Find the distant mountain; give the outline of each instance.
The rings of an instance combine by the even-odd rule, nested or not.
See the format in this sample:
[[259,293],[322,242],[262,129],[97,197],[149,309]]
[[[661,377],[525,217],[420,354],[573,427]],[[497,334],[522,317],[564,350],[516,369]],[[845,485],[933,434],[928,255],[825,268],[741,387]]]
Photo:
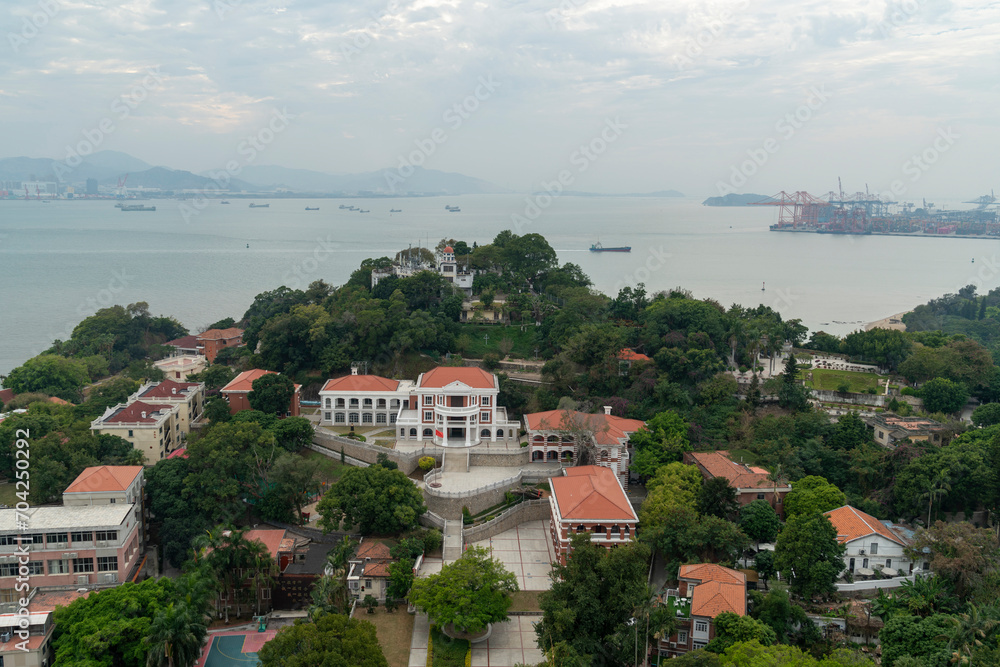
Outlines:
[[104,150],[85,157],[86,162],[97,167],[119,175],[123,175],[127,173],[144,171],[152,168],[153,166],[139,159],[125,153],[109,150]]
[[[239,177],[244,180],[258,187],[267,189],[284,188],[291,190],[328,193],[340,190],[335,184],[336,177],[329,174],[311,170],[289,168],[277,166],[262,166],[248,165],[240,170]],[[203,176],[210,172],[202,172]]]
[[162,167],[154,167],[147,170],[130,174],[127,183],[127,187],[136,187],[159,188],[163,190],[206,190],[210,193],[214,191],[238,191],[242,190],[255,191],[260,190],[257,186],[238,179],[232,179],[227,184],[219,183],[210,178],[182,170],[173,170]]
[[769,196],[750,193],[744,194],[731,193],[724,196],[709,197],[701,203],[706,206],[720,206],[724,207],[731,206],[744,206],[764,200],[769,198]]

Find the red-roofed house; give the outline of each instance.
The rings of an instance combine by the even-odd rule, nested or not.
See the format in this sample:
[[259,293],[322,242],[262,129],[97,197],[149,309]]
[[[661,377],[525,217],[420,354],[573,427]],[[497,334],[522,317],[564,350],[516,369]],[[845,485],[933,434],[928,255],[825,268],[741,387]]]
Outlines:
[[686,452],[683,457],[684,463],[696,465],[706,480],[716,477],[725,477],[737,493],[737,500],[740,505],[747,505],[756,499],[767,500],[779,515],[783,515],[783,498],[792,490],[788,482],[780,481],[776,484],[768,478],[769,472],[765,469],[732,461],[727,451],[720,450],[715,452]]
[[[253,389],[253,382],[265,375],[277,372],[260,369],[253,369],[241,373],[219,391],[230,406],[231,414],[251,409],[248,396]],[[300,395],[301,385],[295,384],[295,390],[288,411],[285,416],[300,416]]]
[[108,434],[120,436],[132,443],[133,448],[143,452],[146,464],[152,465],[180,446],[180,433],[178,417],[179,406],[162,403],[147,403],[143,401],[134,400],[126,404],[121,404],[107,409],[103,415],[91,422],[91,430],[96,434]]
[[908,575],[913,573],[915,569],[929,570],[929,561],[921,558],[916,564],[908,558],[904,550],[911,542],[902,531],[850,506],[843,506],[825,513],[837,531],[837,540],[846,546],[844,558],[846,570],[853,574],[870,575],[876,570],[880,570],[889,577],[898,574]]
[[235,327],[225,329],[211,329],[201,334],[196,337],[197,345],[197,353],[205,356],[209,363],[212,363],[220,351],[228,347],[235,347],[243,345],[242,338],[244,331]]
[[598,465],[611,469],[618,478],[624,489],[628,486],[629,453],[627,448],[630,434],[636,432],[645,425],[643,421],[618,417],[610,414],[611,408],[606,406],[603,413],[591,414],[566,410],[557,410],[523,415],[524,423],[531,449],[531,460],[536,462],[549,461],[570,464],[579,456],[577,440],[584,439],[588,447],[593,447]]
[[495,375],[478,367],[450,367],[440,366],[420,375],[397,419],[400,439],[429,440],[442,447],[465,448],[477,445],[486,440],[493,442],[517,442],[518,422],[508,420],[506,408],[497,405],[499,382]]
[[319,393],[321,404],[321,423],[329,425],[369,424],[395,424],[401,409],[409,399],[414,383],[408,380],[396,380],[373,375],[357,375],[357,368],[353,368],[351,375],[328,380]]
[[0,389],[0,402],[4,405],[8,404],[14,398],[15,394],[12,389]]
[[205,369],[207,365],[207,361],[204,356],[196,355],[183,355],[179,356],[168,357],[154,362],[153,365],[164,373],[167,378],[181,382],[187,381],[188,376],[199,373]]
[[201,415],[204,407],[205,385],[201,383],[180,382],[170,379],[159,382],[152,382],[144,385],[129,399],[177,405],[179,406],[176,425],[182,439],[190,432],[191,426]]
[[680,567],[678,575],[679,588],[668,590],[663,602],[675,611],[678,631],[673,635],[660,640],[659,647],[660,657],[674,657],[692,650],[704,648],[715,635],[714,620],[720,613],[729,612],[744,617],[747,611],[746,575],[741,572],[710,563],[706,564],[687,564]]
[[144,546],[147,533],[147,519],[144,500],[144,466],[96,466],[86,468],[63,492],[63,505],[68,507],[119,504],[134,504],[135,508],[134,516],[139,526],[139,545]]
[[349,561],[350,565],[348,576],[348,587],[352,596],[357,599],[363,599],[367,595],[374,595],[380,602],[384,602],[389,582],[388,566],[396,561],[390,556],[389,547],[382,543],[374,540],[365,541],[363,537],[355,556]]
[[175,349],[174,355],[201,355],[198,344],[197,336],[193,335],[189,335],[169,341],[165,345],[172,347]]
[[[268,553],[278,566],[278,575],[282,573],[294,562],[301,552],[304,556],[304,547],[308,539],[291,537],[284,529],[250,529],[244,535],[244,539],[249,542],[255,541],[263,544]],[[247,582],[244,587],[245,591],[253,585],[256,589],[254,595],[255,605],[262,611],[270,611],[272,604],[272,600],[277,581],[266,586],[259,582]],[[218,593],[214,602],[217,611],[221,617],[227,607],[234,611],[238,601],[235,596],[240,593],[234,591]],[[227,530],[223,535],[230,535]]]
[[634,363],[648,363],[653,361],[649,356],[637,352],[631,348],[623,348],[617,356],[619,363],[619,371],[621,375],[627,375]]
[[609,547],[632,541],[639,520],[615,474],[608,467],[592,466],[579,466],[563,470],[563,476],[550,478],[550,502],[551,514],[550,531],[557,558],[565,564],[571,552],[570,536],[579,533],[589,533],[591,541]]
[[[90,592],[68,591],[41,591],[34,589],[23,595],[28,598],[27,615],[17,614],[18,604],[2,604],[0,611],[0,666],[15,667],[44,667],[54,663],[54,652],[51,647],[51,641],[55,626],[52,621],[52,613],[57,606],[66,606],[76,599],[87,596]],[[26,627],[21,624],[22,619],[28,622]]]

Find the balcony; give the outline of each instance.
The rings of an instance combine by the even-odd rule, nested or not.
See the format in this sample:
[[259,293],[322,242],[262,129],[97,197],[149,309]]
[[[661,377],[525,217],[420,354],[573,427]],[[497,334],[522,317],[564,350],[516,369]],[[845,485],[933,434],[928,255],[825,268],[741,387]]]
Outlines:
[[476,416],[482,408],[478,405],[472,405],[464,407],[455,407],[443,405],[435,405],[434,410],[437,414],[445,416],[456,416],[461,417]]

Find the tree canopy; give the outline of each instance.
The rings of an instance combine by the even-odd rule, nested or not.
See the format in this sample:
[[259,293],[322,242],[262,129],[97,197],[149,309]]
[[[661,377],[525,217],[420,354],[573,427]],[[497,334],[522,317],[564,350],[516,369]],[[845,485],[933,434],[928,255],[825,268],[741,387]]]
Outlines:
[[789,519],[795,516],[806,514],[821,513],[846,505],[846,495],[834,485],[829,483],[825,478],[818,476],[807,476],[791,483],[792,489],[784,498],[785,517]]
[[306,622],[300,619],[295,621],[294,625],[283,628],[259,650],[258,657],[262,667],[389,667],[377,638],[375,626],[368,622],[337,614],[323,614],[313,622]]
[[325,532],[340,530],[341,525],[356,526],[362,534],[395,534],[416,526],[418,517],[426,511],[420,491],[404,473],[398,470],[389,470],[377,464],[366,468],[348,468],[337,482],[333,484],[317,505],[317,511],[321,516],[320,525]]
[[821,514],[800,514],[790,519],[778,537],[775,549],[775,560],[777,568],[790,582],[790,589],[794,593],[808,599],[818,595],[827,596],[835,592],[835,583],[844,566],[843,555],[847,547],[837,542],[837,532],[827,516]]

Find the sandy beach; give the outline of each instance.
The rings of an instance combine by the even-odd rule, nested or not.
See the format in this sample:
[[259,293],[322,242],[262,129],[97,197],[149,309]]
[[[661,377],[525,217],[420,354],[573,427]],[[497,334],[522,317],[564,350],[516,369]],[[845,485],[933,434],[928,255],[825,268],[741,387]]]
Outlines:
[[863,327],[867,331],[875,328],[879,328],[904,331],[906,330],[906,326],[902,321],[902,317],[912,311],[905,311],[867,324]]

